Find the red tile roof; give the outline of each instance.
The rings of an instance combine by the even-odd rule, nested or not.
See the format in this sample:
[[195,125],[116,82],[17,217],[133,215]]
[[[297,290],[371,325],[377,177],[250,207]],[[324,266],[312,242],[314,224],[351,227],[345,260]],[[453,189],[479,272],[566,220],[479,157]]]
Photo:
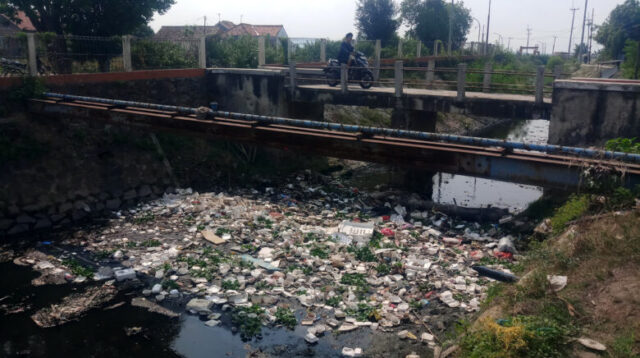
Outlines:
[[25,31],[36,31],[36,29],[31,20],[24,12],[18,10],[16,18],[20,20],[16,25],[22,30]]
[[259,25],[243,24],[239,24],[233,28],[223,34],[223,36],[247,36],[245,35],[254,36],[268,36],[276,37],[280,31],[284,28],[283,25]]

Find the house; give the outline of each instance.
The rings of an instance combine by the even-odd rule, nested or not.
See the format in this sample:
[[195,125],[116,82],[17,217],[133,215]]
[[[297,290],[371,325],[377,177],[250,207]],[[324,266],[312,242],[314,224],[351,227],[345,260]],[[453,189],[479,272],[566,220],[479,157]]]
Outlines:
[[179,40],[192,39],[201,35],[227,37],[252,36],[252,37],[267,36],[274,38],[286,38],[287,34],[283,25],[258,25],[242,24],[236,25],[229,21],[223,21],[211,26],[199,26],[195,25],[187,26],[163,26],[155,36],[157,39],[166,40]]
[[12,19],[6,15],[0,14],[0,36],[9,36],[14,35],[20,32],[35,32],[36,29],[31,21],[27,15],[23,12],[19,11],[16,16],[17,20]]

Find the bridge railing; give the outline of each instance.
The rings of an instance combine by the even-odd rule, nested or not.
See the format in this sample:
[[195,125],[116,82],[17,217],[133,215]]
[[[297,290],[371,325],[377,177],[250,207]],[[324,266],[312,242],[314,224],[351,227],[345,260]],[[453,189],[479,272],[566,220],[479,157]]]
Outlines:
[[[529,71],[519,71],[493,70],[490,64],[481,69],[468,67],[467,63],[461,63],[456,67],[435,67],[435,58],[425,61],[426,66],[405,66],[403,61],[394,61],[391,67],[388,61],[381,61],[382,65],[373,68],[375,78],[373,82],[374,86],[385,88],[394,88],[397,96],[402,96],[407,89],[423,89],[456,91],[459,99],[464,99],[467,92],[514,94],[534,96],[537,103],[542,103],[544,99],[552,95],[554,80],[562,78],[566,76],[558,66],[553,72],[548,72],[544,66],[539,66],[535,72]],[[349,91],[349,85],[358,85],[361,81],[349,77],[350,69],[344,64],[340,71],[340,78],[329,82],[322,71],[325,65],[309,64],[297,64],[293,62],[288,67],[289,85],[293,87],[305,84],[328,84],[338,86],[345,92]]]

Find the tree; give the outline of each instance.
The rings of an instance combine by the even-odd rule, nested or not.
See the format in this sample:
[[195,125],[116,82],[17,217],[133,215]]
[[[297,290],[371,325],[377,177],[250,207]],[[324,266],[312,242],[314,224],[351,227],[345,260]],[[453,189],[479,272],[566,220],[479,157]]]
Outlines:
[[358,0],[356,16],[356,26],[361,36],[367,39],[374,40],[378,39],[385,41],[390,40],[396,37],[396,32],[400,25],[400,21],[395,18],[398,10],[393,0]]
[[622,4],[617,6],[610,14],[606,21],[599,27],[595,36],[595,40],[604,46],[604,54],[611,58],[618,59],[622,58],[626,44],[628,40],[636,41],[640,41],[640,0],[627,0]]
[[441,0],[403,0],[401,7],[401,15],[403,20],[409,29],[407,34],[418,38],[426,44],[432,44],[437,40],[442,40],[445,44],[448,40],[449,32],[450,10],[452,13],[452,48],[459,48],[466,40],[466,36],[471,25],[472,20],[469,9],[465,8],[463,3],[459,2],[453,6]]
[[636,79],[640,79],[640,42],[628,40],[626,44],[624,49],[625,57],[625,61],[622,65],[622,73],[625,78]]

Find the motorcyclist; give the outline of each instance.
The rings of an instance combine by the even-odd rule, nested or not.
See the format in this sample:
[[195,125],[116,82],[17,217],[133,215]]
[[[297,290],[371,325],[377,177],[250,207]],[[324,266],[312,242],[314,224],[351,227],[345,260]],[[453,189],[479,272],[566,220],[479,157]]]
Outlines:
[[340,50],[338,57],[338,61],[342,64],[346,64],[350,66],[352,61],[355,59],[355,49],[352,44],[353,38],[353,33],[348,33],[345,37],[341,45]]

